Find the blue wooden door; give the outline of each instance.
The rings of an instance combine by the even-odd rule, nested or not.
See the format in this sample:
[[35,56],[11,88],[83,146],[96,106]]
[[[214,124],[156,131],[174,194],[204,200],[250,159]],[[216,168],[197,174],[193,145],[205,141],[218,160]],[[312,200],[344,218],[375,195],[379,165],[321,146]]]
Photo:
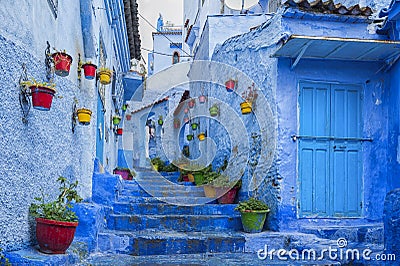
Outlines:
[[361,215],[362,199],[361,200],[362,156],[361,137],[362,133],[361,112],[362,97],[360,86],[352,85],[342,85],[318,83],[300,83],[300,126],[299,149],[299,212],[301,217],[357,217]]

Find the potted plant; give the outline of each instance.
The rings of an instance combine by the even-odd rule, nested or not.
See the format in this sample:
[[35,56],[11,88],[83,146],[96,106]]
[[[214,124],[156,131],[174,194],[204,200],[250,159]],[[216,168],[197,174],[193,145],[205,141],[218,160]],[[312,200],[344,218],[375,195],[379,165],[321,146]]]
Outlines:
[[117,126],[117,124],[118,126],[121,120],[121,117],[117,115],[113,116],[113,125]]
[[164,116],[160,115],[158,121],[158,125],[162,126],[163,124],[163,117]]
[[157,171],[163,171],[163,169],[165,166],[165,162],[158,157],[156,157],[151,159],[151,163],[153,167],[154,170]]
[[202,95],[199,96],[199,102],[200,104],[204,104],[206,102],[207,98],[206,96],[202,94]]
[[213,117],[217,116],[219,113],[219,108],[217,104],[213,104],[209,109],[210,115]]
[[225,86],[227,91],[229,92],[233,92],[235,89],[236,88],[237,80],[229,79],[229,80],[225,82]]
[[65,77],[69,75],[70,67],[73,60],[72,61],[72,57],[63,50],[62,52],[56,52],[51,55],[52,58],[54,63],[55,73],[56,74],[62,77]]
[[126,118],[129,122],[131,120],[132,116],[131,114],[126,114]]
[[123,134],[123,129],[122,128],[118,128],[117,127],[116,134],[120,136],[121,135]]
[[91,61],[88,61],[82,65],[82,67],[84,71],[85,78],[89,80],[93,80],[94,79],[96,75],[96,71],[97,67],[96,65],[91,63]]
[[227,176],[222,174],[212,182],[212,184],[215,188],[218,199],[218,203],[223,204],[233,204],[235,200],[236,195],[241,186],[241,180],[232,180]]
[[113,72],[109,69],[105,67],[101,67],[98,72],[100,83],[104,85],[107,85],[111,83],[112,73]]
[[241,213],[241,219],[244,231],[248,233],[256,233],[261,232],[265,222],[267,214],[270,210],[267,204],[251,196],[248,200],[240,202],[235,209]]
[[58,180],[60,183],[60,193],[56,200],[46,203],[43,197],[37,197],[34,199],[40,203],[32,203],[29,209],[29,213],[36,219],[36,236],[41,252],[51,254],[64,254],[72,242],[74,237],[75,231],[78,224],[78,218],[76,214],[72,209],[72,204],[83,200],[76,191],[78,181],[71,183],[64,177],[59,177]]
[[210,171],[206,173],[205,172],[203,176],[204,178],[203,186],[204,192],[206,197],[211,198],[216,198],[216,194],[217,195],[215,186],[213,186],[212,182],[216,179],[220,177],[220,173],[218,172]]
[[126,111],[129,105],[127,104],[123,104],[122,107],[122,111]]
[[188,103],[189,108],[194,108],[195,104],[195,99],[190,99]]
[[22,82],[21,85],[28,87],[29,87],[31,96],[32,96],[32,105],[34,109],[45,111],[49,111],[51,107],[52,101],[53,98],[56,92],[55,85],[56,84],[52,84],[44,82],[37,82],[36,80],[32,79],[32,81],[30,81]]
[[198,123],[194,122],[190,124],[192,125],[191,126],[192,130],[196,130],[198,127]]
[[200,132],[197,137],[198,137],[199,141],[204,141],[206,137],[206,136],[205,132]]
[[242,97],[243,97],[245,101],[240,104],[242,114],[247,114],[251,113],[253,108],[253,104],[256,99],[258,95],[257,94],[254,83],[250,86],[242,93]]
[[173,124],[175,129],[179,129],[180,127],[180,119],[178,118],[174,118]]
[[113,170],[113,174],[117,174],[121,175],[121,177],[125,180],[132,180],[135,175],[136,177],[136,173],[128,168],[117,167]]
[[188,134],[186,137],[188,141],[192,141],[194,136],[193,134]]
[[89,125],[90,123],[92,111],[89,109],[85,108],[81,108],[77,110],[77,115],[79,123],[83,125]]

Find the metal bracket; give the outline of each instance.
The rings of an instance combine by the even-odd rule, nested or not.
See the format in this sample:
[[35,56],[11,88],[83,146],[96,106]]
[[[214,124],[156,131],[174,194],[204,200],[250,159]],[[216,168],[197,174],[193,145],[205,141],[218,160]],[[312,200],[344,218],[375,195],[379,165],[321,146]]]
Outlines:
[[77,99],[75,98],[73,103],[72,106],[72,115],[71,119],[72,129],[72,133],[75,133],[75,130],[77,122],[76,123],[77,115],[77,109],[76,105],[77,103]]
[[301,58],[304,54],[309,46],[314,42],[312,41],[310,41],[302,47],[298,55],[293,63],[291,67],[291,71],[292,70],[296,67],[299,62]]
[[53,66],[53,58],[51,57],[50,46],[49,42],[47,40],[47,47],[45,51],[45,61],[46,73],[46,77],[49,83],[53,83],[54,75],[54,70],[52,66]]
[[23,63],[22,66],[22,73],[19,79],[19,90],[20,88],[19,97],[19,101],[23,116],[22,119],[23,123],[27,123],[28,122],[27,118],[31,107],[31,103],[30,98],[29,99],[30,94],[28,90],[28,86],[23,83],[28,82],[27,72],[25,63]]

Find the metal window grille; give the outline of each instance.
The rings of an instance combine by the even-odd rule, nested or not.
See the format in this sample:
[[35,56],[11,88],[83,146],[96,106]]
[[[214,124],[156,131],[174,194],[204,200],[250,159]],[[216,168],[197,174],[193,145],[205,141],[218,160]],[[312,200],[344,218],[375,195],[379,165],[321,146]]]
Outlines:
[[48,3],[50,7],[55,18],[57,18],[58,10],[58,0],[48,0]]

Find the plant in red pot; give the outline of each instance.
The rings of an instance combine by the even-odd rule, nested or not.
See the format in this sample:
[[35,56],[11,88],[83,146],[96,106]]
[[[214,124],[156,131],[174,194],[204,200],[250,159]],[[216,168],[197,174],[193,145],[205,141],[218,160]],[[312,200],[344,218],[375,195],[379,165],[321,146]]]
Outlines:
[[65,52],[65,50],[61,52],[56,52],[51,55],[52,58],[54,63],[55,73],[56,74],[62,77],[65,77],[69,75],[70,68],[72,61],[73,61],[71,56]]
[[113,171],[114,174],[119,174],[125,180],[132,180],[135,175],[136,177],[136,173],[128,168],[116,167]]
[[56,93],[55,84],[52,84],[44,82],[37,82],[36,80],[32,79],[32,81],[29,81],[23,82],[20,84],[26,87],[24,88],[29,88],[29,93],[32,97],[32,105],[34,109],[45,111],[49,111],[51,107],[52,101],[55,94]]
[[39,203],[32,203],[29,209],[31,215],[36,218],[36,236],[39,246],[41,252],[49,254],[64,254],[69,247],[73,240],[76,228],[78,225],[78,218],[76,214],[72,209],[72,204],[83,200],[76,191],[78,181],[71,183],[64,177],[59,177],[58,180],[60,183],[60,193],[55,201],[45,203],[43,197],[36,197],[35,199]]
[[96,72],[97,66],[89,61],[83,64],[82,67],[84,71],[85,78],[89,80],[93,80],[96,76]]

